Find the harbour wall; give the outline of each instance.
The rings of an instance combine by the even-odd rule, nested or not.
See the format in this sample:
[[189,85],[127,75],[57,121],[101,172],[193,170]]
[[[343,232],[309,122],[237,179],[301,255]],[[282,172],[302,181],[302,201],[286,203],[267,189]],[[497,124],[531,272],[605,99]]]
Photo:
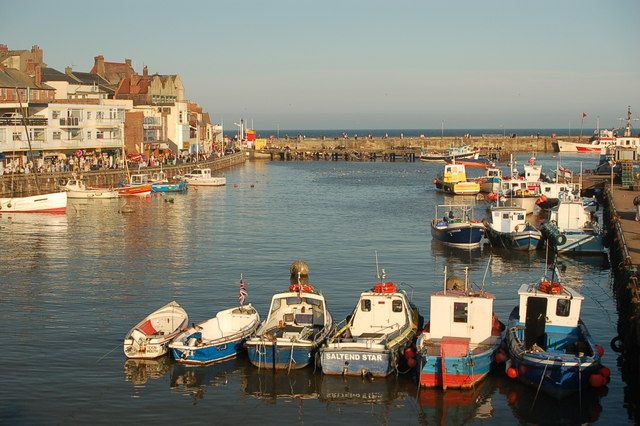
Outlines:
[[[485,136],[438,137],[396,137],[382,138],[378,137],[320,138],[309,138],[269,139],[263,148],[252,152],[256,158],[269,158],[273,160],[336,160],[340,159],[351,160],[415,161],[423,149],[436,151],[440,151],[454,146],[469,145],[479,150],[483,154],[494,154],[501,159],[507,159],[510,154],[517,153],[550,152],[555,150],[554,146],[556,139],[550,136],[536,136],[483,135]],[[571,136],[561,138],[566,141],[586,142],[588,137]]]
[[618,312],[617,336],[611,342],[612,349],[618,349],[621,355],[621,367],[623,380],[632,387],[637,389],[640,384],[640,286],[639,282],[640,272],[640,223],[635,220],[635,207],[632,200],[638,193],[614,187],[614,190],[607,184],[604,190],[604,222],[607,227],[611,266],[614,277],[612,285]]
[[[0,196],[4,197],[33,195],[39,189],[44,192],[50,192],[57,191],[61,180],[72,178],[74,172],[59,172],[61,173],[37,173],[6,175],[0,176]],[[142,173],[150,175],[155,172],[163,171],[168,178],[183,175],[195,168],[210,168],[212,172],[221,170],[244,163],[247,157],[244,152],[241,152],[206,161],[179,164],[172,166],[167,166],[151,168],[131,169],[130,174]],[[128,176],[124,169],[112,169],[84,172],[75,172],[87,179],[87,185],[95,187],[115,187]]]

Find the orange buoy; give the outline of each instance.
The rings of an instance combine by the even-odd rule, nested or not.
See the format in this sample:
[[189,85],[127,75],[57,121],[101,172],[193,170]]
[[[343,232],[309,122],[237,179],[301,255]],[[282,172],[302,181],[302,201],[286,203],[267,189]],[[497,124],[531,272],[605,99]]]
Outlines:
[[505,352],[501,350],[495,353],[494,360],[497,363],[504,363],[508,358]]
[[602,367],[598,372],[598,374],[602,375],[603,377],[608,378],[610,377],[611,371],[608,367]]
[[589,378],[589,384],[594,388],[599,388],[606,385],[606,378],[600,374],[596,373],[593,373]]
[[605,351],[603,347],[601,345],[597,344],[596,343],[595,348],[600,357],[603,357],[605,353]]
[[372,290],[375,293],[394,293],[397,291],[397,287],[394,283],[390,282],[385,282],[387,283],[379,283],[375,284]]
[[518,373],[517,369],[513,367],[509,367],[506,371],[508,377],[512,379],[514,379],[518,377]]
[[414,349],[411,347],[407,347],[406,349],[405,347],[404,354],[405,358],[409,359],[413,359],[415,356],[416,355]]
[[408,367],[413,368],[415,367],[417,362],[416,362],[415,358],[408,358],[406,362]]

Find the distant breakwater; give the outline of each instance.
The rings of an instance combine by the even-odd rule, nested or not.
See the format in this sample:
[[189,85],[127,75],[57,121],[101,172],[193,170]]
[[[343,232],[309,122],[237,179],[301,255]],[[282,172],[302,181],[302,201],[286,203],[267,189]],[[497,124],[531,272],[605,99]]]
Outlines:
[[[0,176],[0,196],[4,197],[19,196],[26,196],[36,194],[38,189],[42,192],[52,192],[57,191],[62,180],[71,178],[75,174],[87,179],[87,186],[109,188],[116,187],[122,180],[126,180],[127,174],[124,169],[109,169],[84,172],[37,173],[21,174],[9,174]],[[190,163],[184,163],[168,166],[130,170],[130,174],[144,173],[150,175],[155,172],[163,171],[169,179],[189,173],[193,168],[210,168],[212,172],[222,170],[236,165],[243,164],[246,160],[245,152],[241,152],[206,161]]]

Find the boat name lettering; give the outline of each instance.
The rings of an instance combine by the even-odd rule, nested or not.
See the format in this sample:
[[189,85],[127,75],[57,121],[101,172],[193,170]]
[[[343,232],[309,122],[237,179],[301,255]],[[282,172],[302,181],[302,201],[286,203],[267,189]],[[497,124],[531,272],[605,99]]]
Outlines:
[[360,354],[338,353],[326,353],[325,355],[327,360],[334,360],[357,361],[361,360],[366,361],[383,361],[382,354]]

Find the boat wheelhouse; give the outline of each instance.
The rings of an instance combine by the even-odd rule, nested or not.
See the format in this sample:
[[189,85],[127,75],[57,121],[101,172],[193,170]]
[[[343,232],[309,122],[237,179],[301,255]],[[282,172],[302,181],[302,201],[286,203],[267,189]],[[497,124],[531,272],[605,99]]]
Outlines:
[[490,221],[485,224],[486,230],[486,234],[493,247],[527,251],[536,249],[541,239],[541,232],[526,221],[526,210],[521,208],[500,206],[492,206],[490,209]]

